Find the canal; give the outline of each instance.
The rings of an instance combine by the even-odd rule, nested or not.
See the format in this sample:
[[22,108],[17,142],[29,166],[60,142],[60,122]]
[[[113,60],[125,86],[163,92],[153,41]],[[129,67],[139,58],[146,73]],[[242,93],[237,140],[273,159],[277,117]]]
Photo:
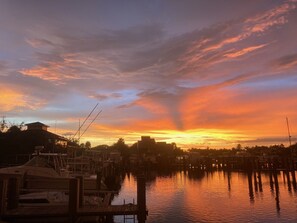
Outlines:
[[[273,174],[269,172],[255,173],[217,171],[213,172],[177,171],[176,172],[162,173],[150,172],[147,176],[146,187],[147,205],[149,212],[146,223],[188,223],[211,222],[297,222],[297,199],[296,180],[294,180],[295,172],[293,174],[280,171]],[[137,184],[135,175],[130,174],[126,174],[123,180],[122,186],[119,195],[115,197],[112,204],[122,204],[125,198],[125,203],[132,203],[137,200],[136,195]],[[114,222],[124,222],[122,217],[116,217]],[[125,222],[133,222],[129,220]]]

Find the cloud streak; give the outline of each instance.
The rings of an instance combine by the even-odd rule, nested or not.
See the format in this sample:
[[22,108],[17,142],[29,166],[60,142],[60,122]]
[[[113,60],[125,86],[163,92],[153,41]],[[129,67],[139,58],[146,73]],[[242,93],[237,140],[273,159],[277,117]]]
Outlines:
[[289,69],[293,68],[297,66],[297,54],[291,54],[289,55],[288,55],[281,57],[277,59],[272,62],[272,65],[278,69]]

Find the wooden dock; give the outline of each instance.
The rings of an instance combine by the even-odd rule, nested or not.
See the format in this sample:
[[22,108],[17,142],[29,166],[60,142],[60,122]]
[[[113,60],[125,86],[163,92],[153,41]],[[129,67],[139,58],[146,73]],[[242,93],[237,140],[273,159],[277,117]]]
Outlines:
[[[68,206],[54,205],[47,205],[45,206],[33,206],[19,207],[15,209],[9,210],[2,214],[2,218],[6,220],[13,219],[37,218],[54,217],[66,217],[71,216]],[[128,205],[118,205],[102,206],[98,207],[94,206],[85,206],[77,209],[77,211],[75,214],[77,217],[82,216],[100,216],[113,215],[111,216],[120,215],[137,215],[139,211],[137,205],[130,204]]]
[[[111,205],[112,193],[108,192],[104,193],[104,197],[102,201],[95,205],[84,205],[84,178],[71,178],[67,181],[69,198],[67,204],[53,204],[49,203],[37,204],[19,204],[20,180],[19,176],[10,176],[6,175],[1,177],[0,178],[0,220],[11,221],[20,220],[59,218],[67,218],[69,222],[76,222],[82,218],[98,217],[104,219],[117,215],[136,215],[139,223],[143,223],[146,221],[146,217],[148,213],[145,202],[145,180],[143,176],[139,177],[137,191],[137,204]],[[50,184],[50,179],[47,179],[47,184],[50,187],[43,190],[53,190],[53,184]],[[42,184],[43,187],[46,187],[46,184]],[[65,189],[62,187],[57,187],[60,189]],[[42,189],[36,187],[33,189]],[[53,182],[57,182],[55,178]],[[31,181],[27,186],[30,185]]]

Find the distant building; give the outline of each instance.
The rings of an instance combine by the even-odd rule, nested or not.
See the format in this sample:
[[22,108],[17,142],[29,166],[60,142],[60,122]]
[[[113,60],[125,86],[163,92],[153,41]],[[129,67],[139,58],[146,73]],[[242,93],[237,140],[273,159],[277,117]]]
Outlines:
[[139,152],[142,153],[152,153],[154,150],[156,144],[155,139],[151,138],[149,137],[151,136],[141,136],[141,140],[137,142]]
[[149,136],[142,136],[140,141],[137,142],[139,152],[144,154],[156,154],[169,153],[175,149],[176,149],[176,147],[175,143],[170,144],[165,142],[156,142],[155,139],[154,139]]

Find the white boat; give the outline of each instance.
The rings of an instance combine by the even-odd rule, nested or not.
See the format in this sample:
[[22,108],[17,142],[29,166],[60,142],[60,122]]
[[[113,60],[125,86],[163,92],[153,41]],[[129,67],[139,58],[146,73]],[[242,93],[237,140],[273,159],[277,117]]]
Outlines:
[[23,176],[34,177],[66,177],[67,173],[66,169],[63,164],[64,163],[61,158],[62,156],[59,154],[38,154],[38,155],[33,157],[33,158],[23,165],[11,167],[3,168],[0,169],[0,174],[15,174]]

